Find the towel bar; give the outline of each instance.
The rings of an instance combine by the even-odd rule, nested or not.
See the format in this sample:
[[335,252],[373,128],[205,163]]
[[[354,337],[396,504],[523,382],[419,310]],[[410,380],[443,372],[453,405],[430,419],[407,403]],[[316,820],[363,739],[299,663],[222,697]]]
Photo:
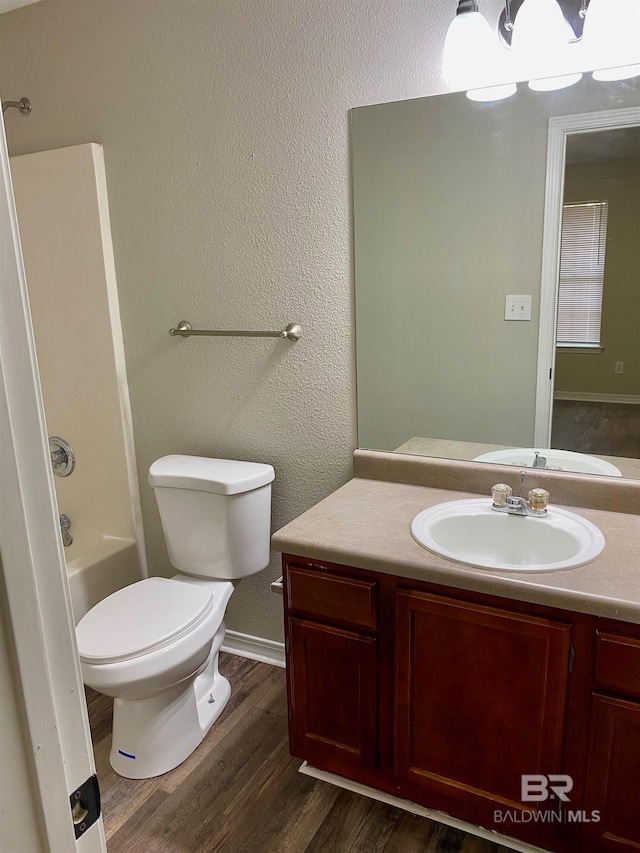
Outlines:
[[228,336],[251,337],[273,337],[286,339],[294,342],[300,339],[302,332],[301,327],[295,323],[289,323],[284,330],[278,331],[249,331],[227,330],[201,330],[193,329],[190,323],[186,321],[181,321],[176,327],[169,330],[169,335],[186,337],[195,336]]

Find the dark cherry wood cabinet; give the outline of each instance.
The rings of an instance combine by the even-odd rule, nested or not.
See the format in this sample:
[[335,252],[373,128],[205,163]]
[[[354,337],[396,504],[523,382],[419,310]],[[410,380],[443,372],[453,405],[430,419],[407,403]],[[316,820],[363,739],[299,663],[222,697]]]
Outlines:
[[336,772],[344,773],[359,768],[374,767],[376,762],[377,694],[377,637],[298,619],[290,619],[291,673],[291,716],[290,739],[292,752],[314,763],[316,757],[330,761]]
[[398,783],[412,800],[420,789],[431,792],[431,803],[450,812],[458,800],[484,824],[494,809],[524,811],[532,808],[521,801],[521,774],[553,774],[561,772],[564,720],[570,652],[570,624],[415,591],[400,591],[397,598],[396,739],[396,766]]
[[596,811],[599,819],[588,824],[588,850],[606,853],[623,853],[640,850],[640,703],[596,694],[594,700],[588,770],[587,799],[587,815],[590,819]]
[[[620,853],[640,850],[640,626],[409,580],[397,576],[285,555],[283,559],[290,745],[292,754],[322,769],[558,853]],[[544,799],[523,801],[522,774],[543,778]],[[552,791],[558,776],[572,785],[565,802]]]
[[595,693],[593,699],[587,779],[586,800],[588,815],[597,812],[600,820],[590,822],[587,833],[587,850],[608,853],[623,853],[640,850],[640,700],[640,638],[609,631],[598,631],[596,637]]

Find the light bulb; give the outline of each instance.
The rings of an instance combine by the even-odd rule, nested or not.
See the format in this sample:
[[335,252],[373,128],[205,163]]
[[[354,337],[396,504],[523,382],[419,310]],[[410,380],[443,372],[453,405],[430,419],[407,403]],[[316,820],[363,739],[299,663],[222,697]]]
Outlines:
[[578,82],[582,76],[580,72],[573,71],[569,73],[572,64],[569,41],[573,34],[556,0],[526,0],[518,11],[515,19],[512,40],[512,49],[518,72],[518,77],[529,80],[529,87],[536,90],[545,91],[563,88]]
[[640,75],[640,0],[591,0],[585,20],[583,40],[586,57],[586,68],[595,69],[592,76],[597,80],[606,81],[621,80]]
[[503,100],[511,96],[516,93],[517,87],[515,83],[507,83],[498,85],[477,88],[468,90],[466,93],[468,99],[479,102],[489,102]]
[[448,29],[443,52],[442,75],[451,90],[459,90],[468,88],[476,83],[478,74],[482,69],[491,53],[493,45],[493,39],[488,23],[478,11],[464,11],[455,16]]

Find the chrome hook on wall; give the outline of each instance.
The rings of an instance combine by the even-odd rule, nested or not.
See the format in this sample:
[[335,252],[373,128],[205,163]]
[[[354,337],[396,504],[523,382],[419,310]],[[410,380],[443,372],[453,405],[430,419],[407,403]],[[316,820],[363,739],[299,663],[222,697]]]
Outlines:
[[2,112],[5,113],[7,109],[13,108],[18,109],[21,115],[28,116],[32,113],[32,105],[28,97],[24,97],[17,101],[2,101]]

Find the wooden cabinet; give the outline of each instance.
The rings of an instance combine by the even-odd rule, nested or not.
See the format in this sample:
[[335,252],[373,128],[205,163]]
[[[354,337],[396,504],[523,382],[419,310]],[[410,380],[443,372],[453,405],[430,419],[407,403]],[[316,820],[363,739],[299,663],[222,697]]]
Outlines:
[[378,754],[378,683],[377,582],[369,580],[343,576],[318,568],[312,569],[292,563],[284,574],[285,600],[287,605],[288,689],[290,717],[290,748],[292,753],[332,772],[347,775],[375,768]]
[[430,804],[448,811],[464,809],[467,818],[486,826],[492,821],[494,809],[523,811],[532,809],[532,803],[523,804],[521,797],[521,774],[555,774],[562,771],[562,749],[570,644],[569,624],[415,591],[400,591],[397,596],[396,741],[397,782],[405,795],[414,800],[420,789],[429,792]]
[[607,853],[623,853],[640,850],[640,700],[640,648],[640,639],[606,631],[598,631],[596,639],[595,686],[598,692],[594,693],[589,752],[586,798],[588,816],[597,811],[599,819],[588,824],[588,851]]
[[[291,753],[322,769],[559,853],[623,853],[640,850],[640,627],[598,618],[333,564],[284,556],[285,620]],[[548,798],[522,802],[521,775],[542,776]],[[554,775],[572,780],[569,800],[562,801],[553,793]]]
[[292,714],[290,737],[291,752],[314,763],[318,757],[325,762],[329,761],[335,773],[374,766],[376,761],[377,681],[377,641],[375,637],[295,618],[290,620],[291,670],[290,695]]
[[[591,822],[587,825],[588,850],[599,853],[623,853],[640,850],[640,703],[628,701],[602,695],[595,695],[594,699],[587,779],[587,816]],[[599,820],[593,820],[595,811]]]

